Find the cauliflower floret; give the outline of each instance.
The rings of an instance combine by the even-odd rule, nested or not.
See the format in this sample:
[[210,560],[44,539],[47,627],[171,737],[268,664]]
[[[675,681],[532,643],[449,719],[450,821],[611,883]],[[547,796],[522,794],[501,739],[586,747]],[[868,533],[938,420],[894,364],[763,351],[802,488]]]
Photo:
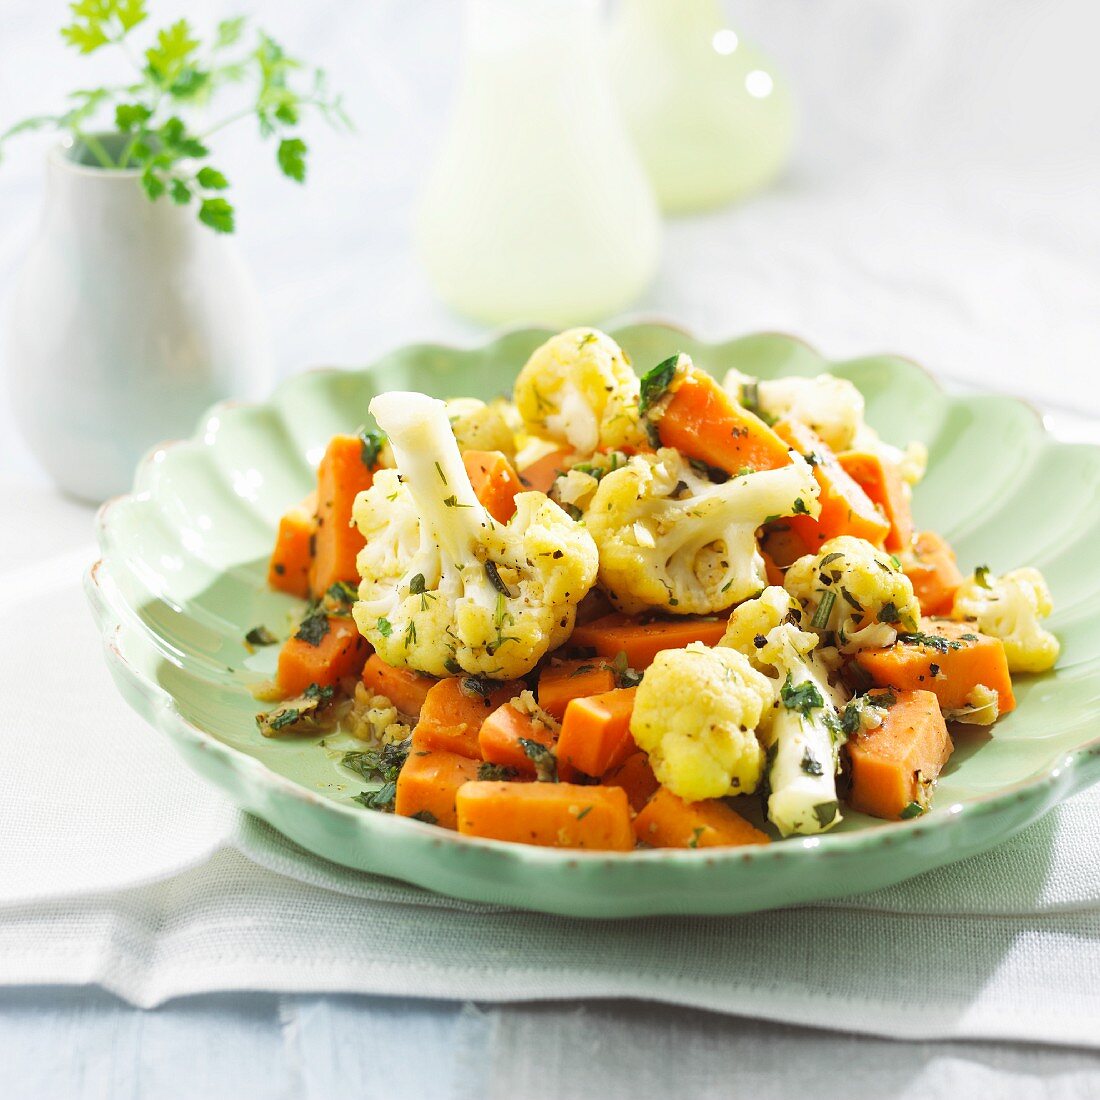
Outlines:
[[853,450],[864,451],[875,454],[885,463],[895,467],[903,481],[911,487],[922,480],[926,471],[928,459],[928,451],[924,442],[912,441],[903,449],[884,441],[875,430],[866,424],[862,423],[851,446]]
[[760,381],[734,369],[728,372],[724,380],[724,388],[738,403],[770,420],[791,417],[808,426],[835,452],[849,449],[864,421],[864,400],[862,394],[850,381],[825,373],[812,377],[789,376]]
[[973,620],[978,630],[1002,641],[1010,671],[1035,673],[1049,670],[1057,661],[1060,651],[1059,640],[1039,623],[1053,611],[1052,598],[1045,579],[1037,569],[1025,566],[998,576],[991,575],[987,569],[980,569],[956,591],[952,618]]
[[863,539],[841,536],[825,542],[816,553],[798,558],[786,572],[784,586],[798,601],[808,619],[810,628],[824,635],[831,635],[841,652],[851,653],[864,648],[887,647],[895,643],[899,625],[906,631],[915,631],[919,624],[920,608],[910,580],[900,569],[895,559]]
[[977,684],[967,697],[965,707],[945,711],[943,715],[946,721],[985,726],[995,724],[1000,713],[1000,697],[998,692],[983,684]]
[[639,381],[621,348],[610,336],[592,328],[576,328],[557,334],[533,352],[515,381],[514,401],[529,433],[567,445],[580,455],[590,455],[599,448],[633,447],[645,443],[645,434],[638,415]]
[[766,676],[755,670],[744,655],[732,649],[712,649],[695,641],[683,649],[660,651],[638,687],[630,727],[637,745],[647,752],[656,777],[667,788],[688,802],[755,791],[764,765],[764,752],[754,732],[772,703],[772,688]]
[[786,467],[740,475],[718,484],[701,475],[674,449],[664,448],[651,455],[636,455],[622,468],[604,475],[585,515],[586,523],[599,548],[601,585],[618,608],[630,614],[653,608],[673,614],[704,614],[722,610],[762,589],[766,582],[764,564],[756,544],[756,530],[769,519],[792,514],[818,515],[818,488],[811,467],[797,454]]
[[499,403],[488,405],[474,398],[459,398],[446,401],[446,411],[460,451],[475,450],[500,451],[512,460],[515,456],[516,450],[514,434]]
[[353,615],[361,632],[389,665],[413,668],[438,677],[466,673],[503,680],[525,675],[549,649],[561,644],[573,628],[576,606],[595,582],[598,554],[590,534],[541,493],[527,491],[516,496],[516,513],[506,525],[498,524],[476,500],[442,403],[419,393],[385,393],[372,399],[370,410],[390,439],[398,470],[378,470],[371,488],[357,496],[352,517],[367,541],[356,562],[362,579]]
[[830,666],[817,650],[819,637],[800,628],[801,608],[782,587],[770,586],[758,597],[735,608],[720,646],[729,646],[746,656],[757,670],[767,675],[772,689],[772,720],[761,727],[767,752],[768,817],[782,835],[818,833],[832,827],[841,820],[836,785],[843,726],[837,709],[846,701],[843,689],[830,683]]

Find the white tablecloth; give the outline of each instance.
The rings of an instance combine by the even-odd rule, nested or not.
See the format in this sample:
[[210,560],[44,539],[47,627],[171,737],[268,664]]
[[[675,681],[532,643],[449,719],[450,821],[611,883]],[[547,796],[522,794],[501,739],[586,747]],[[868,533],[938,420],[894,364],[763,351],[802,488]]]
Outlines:
[[[940,0],[934,3],[778,0],[768,5],[731,4],[736,26],[787,64],[804,96],[804,129],[798,159],[781,186],[738,208],[670,224],[660,278],[640,306],[717,337],[764,327],[798,332],[835,357],[887,349],[914,356],[945,376],[1033,395],[1071,410],[1099,413],[1100,89],[1093,55],[1098,12],[1087,0]],[[603,1007],[499,1009],[302,996],[206,998],[143,1016],[93,991],[74,999],[30,991],[0,997],[0,1042],[11,1055],[8,1086],[25,1095],[194,1095],[194,1049],[206,1052],[206,1095],[323,1095],[351,1080],[391,1095],[645,1095],[655,1087],[685,1095],[724,1095],[731,1081],[758,1096],[788,1096],[796,1080],[850,1095],[1095,1095],[1100,1083],[1094,1056],[964,1043],[945,1049],[810,1033],[662,1008]],[[353,140],[316,133],[310,184],[300,191],[257,164],[250,137],[220,157],[237,186],[243,247],[265,292],[283,373],[317,362],[358,363],[407,340],[480,338],[476,328],[447,315],[435,302],[409,247],[412,199],[443,122],[442,106],[453,80],[456,4],[442,0],[296,5],[268,0],[261,18],[305,55],[324,59],[360,125]],[[4,564],[0,603],[42,586],[43,598],[84,555],[88,512],[49,496],[0,399],[0,470],[5,482]],[[42,708],[39,725],[47,788],[68,833],[53,869],[22,860],[20,888],[32,894],[91,863],[122,885],[138,871],[125,838],[91,828],[99,776],[94,754],[74,770],[54,749],[79,718]],[[140,780],[135,798],[162,824],[187,818],[186,834],[162,828],[149,867],[202,861],[224,836],[226,808],[139,728],[103,686],[87,683],[118,709],[117,733]],[[26,0],[0,5],[0,128],[15,114],[48,108],[88,70],[65,56],[51,35],[59,11]],[[33,230],[42,168],[32,144],[12,149],[0,172],[0,300]],[[0,671],[0,703],[27,706],[25,684]],[[4,846],[33,844],[12,812],[3,813]],[[197,0],[187,12],[200,21],[234,7],[223,0]],[[42,653],[41,668],[87,643],[73,637]],[[196,825],[194,806],[210,807]]]

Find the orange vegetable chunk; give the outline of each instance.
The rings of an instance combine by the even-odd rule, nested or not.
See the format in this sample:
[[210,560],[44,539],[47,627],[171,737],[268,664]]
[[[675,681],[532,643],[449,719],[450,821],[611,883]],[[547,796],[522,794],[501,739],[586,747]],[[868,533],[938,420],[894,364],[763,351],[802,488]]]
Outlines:
[[493,688],[487,697],[471,687],[472,681],[467,676],[441,679],[429,689],[425,697],[413,735],[413,749],[430,749],[451,752],[476,760],[481,760],[479,736],[483,723],[488,716],[525,688],[521,681],[507,681]]
[[550,750],[554,747],[555,733],[522,712],[510,703],[506,703],[492,712],[482,723],[478,738],[482,759],[488,762],[515,769],[520,775],[534,777],[537,772],[535,763],[528,755],[520,740],[534,741]]
[[869,499],[877,506],[891,525],[883,543],[886,549],[893,552],[909,547],[913,537],[913,525],[909,495],[904,481],[895,465],[883,461],[881,457],[870,452],[846,451],[837,456],[840,465],[864,491]]
[[846,744],[850,767],[850,791],[847,799],[853,810],[896,821],[913,803],[926,809],[931,787],[952,754],[953,746],[935,694],[930,690],[898,692],[894,704],[887,709],[885,719],[877,729],[858,731]]
[[459,789],[465,783],[476,780],[479,766],[478,761],[456,753],[419,749],[414,744],[399,774],[396,787],[395,813],[402,816],[423,816],[432,823],[451,830],[457,829],[456,812],[456,796]]
[[363,444],[359,436],[337,435],[331,440],[318,468],[317,511],[317,530],[315,540],[315,554],[311,570],[310,585],[313,594],[319,598],[333,583],[341,581],[357,584],[359,579],[356,564],[357,555],[364,545],[365,539],[352,524],[352,506],[358,493],[369,488],[372,483],[372,472],[363,461]]
[[953,549],[938,533],[926,531],[917,535],[909,552],[902,555],[903,570],[911,581],[923,614],[928,616],[947,615],[951,612],[956,592],[963,582],[964,578],[956,563],[956,558]]
[[476,496],[489,513],[500,523],[507,523],[515,511],[515,496],[525,490],[511,462],[502,452],[471,450],[463,453],[463,461]]
[[649,666],[659,651],[684,647],[692,641],[700,641],[709,646],[716,645],[725,632],[726,618],[710,616],[687,616],[671,618],[636,617],[616,612],[575,628],[567,646],[573,648],[594,650],[598,656],[613,660],[620,652],[625,653],[629,667],[640,670]]
[[440,681],[435,678],[411,669],[389,666],[376,652],[368,658],[362,672],[362,682],[372,693],[384,696],[403,714],[412,717],[419,715],[429,690]]
[[638,751],[630,755],[623,764],[609,772],[602,781],[606,785],[620,787],[625,790],[632,809],[636,812],[640,811],[658,788],[659,784],[650,766],[647,753]]
[[289,510],[281,517],[277,531],[275,546],[269,563],[267,582],[272,588],[306,600],[310,594],[309,576],[312,562],[313,539],[316,531],[315,498],[312,494],[300,504]]
[[776,433],[795,451],[804,456],[813,456],[813,473],[820,489],[821,514],[816,518],[806,515],[784,517],[782,522],[805,542],[809,552],[815,552],[827,540],[843,535],[861,538],[881,547],[892,526],[860,486],[842,467],[833,453],[813,431],[797,420],[788,418],[778,421],[774,427]]
[[549,453],[520,470],[519,477],[524,489],[547,493],[557,476],[569,468],[569,461],[572,457],[572,452],[567,449],[559,449]]
[[556,748],[560,775],[568,780],[575,771],[593,777],[602,777],[608,770],[621,764],[636,748],[629,726],[637,688],[612,689],[600,695],[572,699],[567,706]]
[[564,716],[567,704],[573,699],[598,694],[612,690],[615,686],[615,673],[601,658],[567,660],[547,665],[541,671],[538,683],[537,699],[540,707],[560,721]]
[[662,786],[649,800],[633,822],[636,839],[654,848],[702,848],[770,844],[770,838],[717,798],[689,804]]
[[275,682],[286,697],[301,695],[312,683],[322,687],[333,686],[346,677],[358,676],[370,650],[351,619],[342,617],[328,617],[328,630],[315,646],[295,635],[285,641],[279,655]]
[[676,448],[688,457],[700,460],[732,475],[748,467],[758,471],[780,468],[789,464],[788,447],[764,421],[735,402],[714,378],[698,368],[691,368],[675,389],[656,427],[662,445]]
[[458,831],[466,835],[550,847],[614,851],[628,851],[635,845],[630,822],[630,810],[625,791],[618,787],[582,786],[566,783],[478,782],[461,785],[457,795]]
[[899,642],[888,648],[863,650],[856,654],[856,663],[867,672],[876,685],[903,691],[929,690],[935,694],[943,711],[965,708],[970,693],[979,684],[996,691],[999,696],[999,709],[1002,716],[1015,708],[1015,700],[1003,645],[1000,640],[977,632],[970,623],[922,618],[919,632],[945,639],[945,647]]

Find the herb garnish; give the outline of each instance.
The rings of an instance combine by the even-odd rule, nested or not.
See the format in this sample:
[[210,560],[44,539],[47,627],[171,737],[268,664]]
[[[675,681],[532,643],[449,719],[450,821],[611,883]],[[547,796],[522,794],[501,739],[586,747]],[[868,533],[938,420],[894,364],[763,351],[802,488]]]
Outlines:
[[481,781],[499,781],[503,782],[515,780],[518,775],[516,768],[485,762],[479,765],[477,777]]
[[822,593],[821,601],[812,618],[810,624],[813,629],[822,630],[827,628],[837,598],[835,591],[830,589]]
[[321,641],[330,631],[330,625],[328,617],[319,606],[312,609],[301,622],[294,636],[297,639],[302,641],[311,646],[315,647],[319,645]]
[[639,413],[644,416],[651,408],[661,400],[668,389],[675,376],[680,357],[679,352],[659,363],[648,371],[642,378],[640,384],[640,392]]
[[265,626],[262,625],[251,628],[245,635],[245,642],[250,646],[270,646],[278,643],[278,638]]
[[813,805],[813,813],[819,825],[823,828],[827,827],[835,818],[839,807],[838,802],[834,800],[824,802]]
[[783,704],[787,709],[799,712],[805,717],[809,717],[813,710],[824,706],[824,700],[818,687],[809,679],[795,686],[789,671],[780,692],[780,697]]
[[377,464],[379,454],[386,441],[386,437],[380,432],[372,429],[362,428],[359,433],[361,446],[360,457],[363,464],[368,470],[373,470]]
[[376,624],[376,628],[381,637],[388,638],[392,635],[392,625],[389,620],[383,617],[379,617]]
[[527,738],[519,738],[519,743],[527,758],[531,760],[535,767],[537,780],[541,782],[558,782],[557,761],[551,750],[540,742]]
[[820,776],[824,774],[824,770],[822,765],[813,754],[810,749],[806,746],[801,761],[801,770],[806,774],[814,776]]
[[917,645],[926,647],[942,653],[963,648],[962,639],[968,639],[966,635],[961,636],[961,640],[953,640],[941,635],[928,634],[923,632],[898,632],[897,641],[906,645]]
[[925,813],[924,807],[918,802],[912,801],[903,808],[899,815],[899,819],[906,820],[921,816]]

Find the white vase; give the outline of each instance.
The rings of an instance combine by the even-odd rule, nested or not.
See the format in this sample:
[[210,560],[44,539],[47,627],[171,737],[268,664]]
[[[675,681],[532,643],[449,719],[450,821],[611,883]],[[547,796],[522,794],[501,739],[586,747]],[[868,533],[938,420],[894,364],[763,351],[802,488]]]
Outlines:
[[658,264],[661,228],[655,198],[617,112],[607,73],[598,0],[468,0],[462,75],[451,125],[423,195],[418,220],[418,246],[429,275],[440,296],[458,312],[490,324],[539,321],[561,326],[600,319],[629,305],[650,283]]
[[48,156],[45,204],[40,226],[16,285],[8,314],[6,364],[14,411],[30,449],[63,491],[94,502],[128,489],[139,456],[160,440],[191,436],[203,411],[219,399],[257,394],[270,378],[270,348],[262,309],[252,280],[233,243],[197,222],[194,205],[176,206],[165,197],[154,203],[144,195],[136,170],[108,170],[84,163],[78,150],[62,146]]
[[624,117],[664,211],[678,213],[713,208],[759,189],[774,179],[789,159],[795,131],[795,105],[786,84],[773,65],[727,25],[719,0],[621,0],[610,35],[613,82]]

